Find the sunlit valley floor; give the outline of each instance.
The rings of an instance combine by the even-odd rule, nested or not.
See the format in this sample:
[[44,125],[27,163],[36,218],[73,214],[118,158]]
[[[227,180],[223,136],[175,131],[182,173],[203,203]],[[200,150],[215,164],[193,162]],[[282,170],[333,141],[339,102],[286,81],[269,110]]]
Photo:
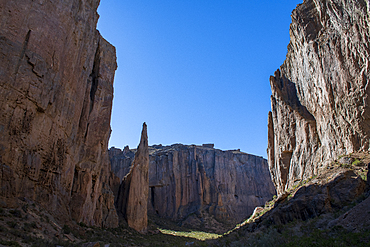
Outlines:
[[230,228],[222,234],[179,226],[179,223],[153,215],[149,215],[148,233],[143,235],[123,224],[119,228],[105,229],[94,227],[88,227],[84,224],[71,221],[61,225],[44,209],[32,202],[19,200],[20,208],[8,209],[0,208],[0,245],[5,246],[110,246],[252,246],[368,246],[370,242],[370,203],[367,165],[370,161],[370,154],[357,153],[339,158],[328,166],[322,169],[318,175],[300,183],[283,195],[267,202],[263,208],[258,208],[253,215],[236,226],[224,225],[225,229]]

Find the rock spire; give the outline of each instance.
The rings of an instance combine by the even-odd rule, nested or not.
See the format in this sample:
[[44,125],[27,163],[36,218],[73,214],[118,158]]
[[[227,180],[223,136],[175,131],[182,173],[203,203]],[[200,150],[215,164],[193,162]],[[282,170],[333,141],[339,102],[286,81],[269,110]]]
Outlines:
[[147,126],[144,122],[141,135],[141,139],[130,170],[128,174],[124,177],[120,186],[116,203],[119,214],[128,222],[128,226],[142,233],[146,233],[148,221],[147,214],[148,208],[149,178],[148,170],[149,168],[149,154],[148,145]]

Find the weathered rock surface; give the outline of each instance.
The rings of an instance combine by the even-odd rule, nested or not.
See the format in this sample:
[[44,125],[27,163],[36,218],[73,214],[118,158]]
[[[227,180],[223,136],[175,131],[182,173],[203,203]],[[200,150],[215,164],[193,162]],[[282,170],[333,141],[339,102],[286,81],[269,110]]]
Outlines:
[[128,224],[128,226],[142,233],[147,233],[148,217],[148,204],[149,182],[149,153],[148,144],[147,127],[144,122],[141,137],[141,139],[138,147],[129,173],[124,177],[120,186],[116,200],[116,206],[119,214],[124,217]]
[[342,244],[348,240],[347,245],[360,246],[368,243],[368,235],[370,214],[368,213],[370,209],[369,187],[364,180],[367,164],[370,157],[368,153],[357,153],[347,158],[355,158],[359,161],[349,166],[345,164],[333,163],[319,171],[318,175],[307,181],[303,181],[297,187],[293,188],[266,204],[264,208],[255,209],[262,212],[252,217],[233,232],[229,234],[212,246],[233,245],[242,245],[247,243],[251,246],[284,246],[288,245],[297,246],[304,246],[312,242],[318,242],[322,246],[337,242]]
[[270,169],[278,194],[282,194],[284,190],[290,188],[295,184],[316,174],[319,168],[319,163],[325,165],[339,155],[369,150],[370,112],[369,105],[370,101],[368,84],[370,73],[369,61],[370,53],[370,9],[368,1],[342,0],[306,0],[292,12],[292,23],[290,27],[290,34],[291,38],[285,62],[270,80],[272,92],[271,102],[272,110],[269,115],[268,156]]
[[330,226],[341,226],[351,231],[358,231],[368,229],[366,230],[370,229],[370,195],[369,197],[342,215],[339,218],[334,220],[330,222]]
[[366,182],[364,181],[352,171],[345,171],[337,175],[327,183],[322,185],[314,184],[307,186],[305,186],[298,190],[290,200],[286,204],[287,198],[275,206],[268,215],[266,215],[268,222],[275,224],[285,224],[296,219],[305,220],[319,216],[325,213],[331,212],[335,209],[340,209],[352,202],[358,197],[365,192],[366,186]]
[[[174,220],[184,220],[183,223],[192,222],[192,224],[196,221],[206,225],[204,213],[212,215],[219,221],[233,223],[239,222],[252,213],[256,206],[261,206],[275,194],[275,190],[269,174],[267,161],[261,157],[247,154],[236,150],[222,151],[207,145],[202,146],[175,144],[170,146],[155,145],[150,147],[149,184],[150,189],[148,202],[149,212],[164,217]],[[118,168],[121,163],[121,170],[127,170],[128,165],[135,150],[119,151],[113,148],[109,150],[111,159],[111,165],[118,174],[122,174]],[[195,212],[191,219],[185,219]]]
[[112,146],[109,150],[109,157],[111,164],[111,169],[114,173],[120,180],[121,181],[129,172],[131,167],[132,161],[133,161],[135,156],[135,153],[132,149],[131,151],[127,145],[123,150],[113,147]]
[[110,131],[110,121],[113,93],[113,79],[116,66],[115,48],[102,38],[96,28],[98,19],[97,8],[100,0],[84,1],[80,0],[50,1],[26,1],[0,0],[0,7],[0,187],[0,199],[10,207],[16,203],[15,198],[27,198],[32,201],[36,201],[49,210],[60,220],[72,219],[91,225],[110,227],[117,226],[118,220],[114,205],[114,197],[110,187],[110,168],[107,148]]

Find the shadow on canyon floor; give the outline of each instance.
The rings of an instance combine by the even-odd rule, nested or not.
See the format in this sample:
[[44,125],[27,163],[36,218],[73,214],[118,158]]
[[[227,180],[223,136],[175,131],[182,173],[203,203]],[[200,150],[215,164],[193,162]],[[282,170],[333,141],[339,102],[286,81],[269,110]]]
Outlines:
[[149,217],[148,235],[142,235],[124,225],[114,229],[103,229],[95,227],[89,227],[82,223],[71,222],[61,225],[44,209],[29,201],[19,199],[19,209],[0,208],[0,246],[90,246],[94,247],[103,246],[107,247],[120,246],[370,246],[370,198],[367,165],[370,161],[370,154],[353,154],[346,156],[340,157],[316,176],[298,183],[294,188],[266,203],[264,208],[259,208],[250,218],[224,234],[208,233],[204,232],[200,229],[191,229],[180,226],[175,222],[153,216]]

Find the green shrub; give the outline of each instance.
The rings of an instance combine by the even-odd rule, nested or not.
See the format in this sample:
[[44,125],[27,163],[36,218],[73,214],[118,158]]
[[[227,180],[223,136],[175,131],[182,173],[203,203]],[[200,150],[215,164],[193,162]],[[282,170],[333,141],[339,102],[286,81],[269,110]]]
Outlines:
[[7,229],[3,226],[0,225],[0,232],[5,232]]
[[17,209],[13,210],[10,210],[9,213],[16,217],[21,218],[22,216],[21,211]]
[[354,159],[356,160],[352,162],[352,166],[357,166],[361,165],[362,162],[360,160],[356,159]]
[[33,229],[37,228],[37,226],[35,222],[31,222],[33,223],[24,223],[24,225],[23,230],[27,231],[31,231],[29,230]]
[[0,244],[2,245],[14,247],[21,247],[21,245],[15,241],[6,241],[0,240]]
[[87,225],[85,223],[81,222],[77,224],[82,227],[87,227]]
[[9,227],[14,228],[17,226],[17,223],[12,221],[7,221],[9,222],[6,222]]
[[[47,223],[50,223],[50,220],[48,216],[46,214],[44,217]],[[42,218],[41,217],[41,219],[42,219]]]
[[362,179],[362,180],[367,181],[367,173],[361,173],[360,175]]
[[68,225],[64,225],[62,229],[64,234],[68,234],[71,233],[71,230],[69,226]]

